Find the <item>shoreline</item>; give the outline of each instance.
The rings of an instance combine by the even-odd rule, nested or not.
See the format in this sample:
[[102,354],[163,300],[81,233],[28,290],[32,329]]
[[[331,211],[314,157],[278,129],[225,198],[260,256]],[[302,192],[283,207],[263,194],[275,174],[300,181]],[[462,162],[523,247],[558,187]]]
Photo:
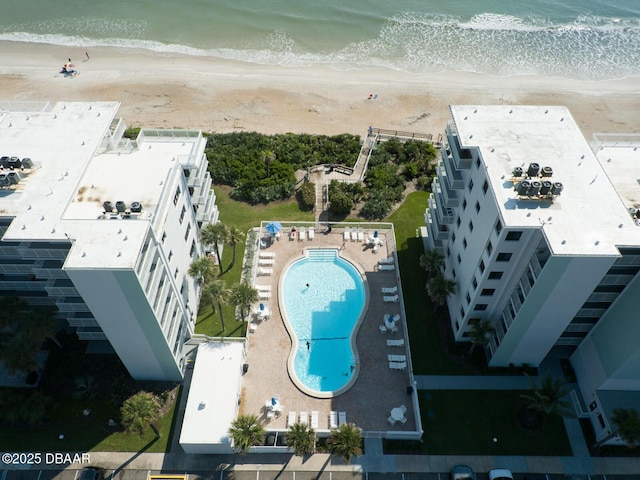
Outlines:
[[[121,103],[120,114],[128,126],[202,129],[207,132],[257,131],[263,133],[363,134],[370,125],[381,128],[439,134],[450,120],[449,104],[484,104],[567,105],[586,138],[597,132],[618,133],[639,133],[640,129],[636,112],[640,110],[640,91],[637,78],[595,81],[582,81],[551,77],[531,76],[500,77],[468,72],[448,72],[426,75],[390,70],[358,70],[340,71],[327,66],[294,67],[253,64],[236,61],[123,48],[100,47],[90,49],[88,62],[83,48],[51,45],[0,41],[0,53],[4,60],[0,70],[4,101],[117,101]],[[67,79],[58,72],[68,58],[72,58],[80,75]]]

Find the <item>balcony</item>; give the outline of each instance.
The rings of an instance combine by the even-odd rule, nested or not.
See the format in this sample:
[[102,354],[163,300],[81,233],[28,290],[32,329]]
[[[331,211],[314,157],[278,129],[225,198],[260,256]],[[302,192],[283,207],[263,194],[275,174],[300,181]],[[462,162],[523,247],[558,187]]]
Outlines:
[[465,185],[463,177],[461,172],[457,170],[450,159],[443,158],[443,160],[437,165],[445,167],[441,177],[445,178],[446,176],[447,183],[450,189],[455,189],[460,190],[464,189]]

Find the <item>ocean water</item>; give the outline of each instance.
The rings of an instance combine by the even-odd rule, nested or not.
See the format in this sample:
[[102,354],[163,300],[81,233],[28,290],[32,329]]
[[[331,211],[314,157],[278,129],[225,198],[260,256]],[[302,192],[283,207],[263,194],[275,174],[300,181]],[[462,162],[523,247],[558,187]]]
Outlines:
[[507,75],[532,74],[596,80],[640,76],[640,0],[396,0],[392,2],[377,0],[125,0],[0,0],[0,40],[19,41],[75,46],[90,49],[94,46],[134,47],[160,52],[217,57],[258,63],[292,66],[327,65],[340,70],[385,68],[416,73],[448,71],[466,71]]

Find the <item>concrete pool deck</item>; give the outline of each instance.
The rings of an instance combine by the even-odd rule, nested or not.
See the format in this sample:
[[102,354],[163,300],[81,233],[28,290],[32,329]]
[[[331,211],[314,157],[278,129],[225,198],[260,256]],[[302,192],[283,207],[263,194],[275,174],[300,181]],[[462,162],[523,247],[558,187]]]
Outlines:
[[[344,229],[334,227],[329,234],[324,227],[316,228],[314,240],[288,240],[289,226],[284,226],[281,238],[258,252],[274,254],[273,264],[266,267],[272,270],[271,274],[255,276],[255,284],[270,287],[271,297],[260,301],[272,312],[268,319],[257,322],[255,331],[249,334],[246,363],[250,366],[243,378],[240,414],[257,414],[269,431],[286,430],[289,411],[295,411],[297,420],[301,412],[319,411],[318,432],[329,431],[329,415],[331,411],[346,411],[347,422],[354,423],[365,432],[415,431],[417,425],[412,396],[407,394],[407,386],[411,385],[409,353],[407,347],[387,347],[386,339],[403,339],[407,342],[405,318],[399,321],[397,333],[380,334],[384,313],[403,313],[401,303],[384,303],[381,288],[398,285],[399,270],[378,271],[378,261],[395,255],[395,244],[391,230],[376,228],[384,242],[375,253],[366,243],[368,234],[373,234],[374,228],[364,229],[364,241],[345,241],[343,235]],[[356,339],[360,363],[360,372],[354,385],[344,393],[334,398],[322,399],[309,396],[298,389],[291,380],[287,368],[287,361],[292,343],[282,319],[278,288],[279,278],[287,264],[302,255],[305,248],[342,248],[341,254],[364,271],[365,288],[369,288],[369,303]],[[277,417],[269,420],[264,403],[276,394],[285,410]],[[397,423],[392,426],[387,420],[392,409],[405,404],[407,421],[404,425]],[[407,355],[407,370],[391,370],[388,365],[388,354]]]

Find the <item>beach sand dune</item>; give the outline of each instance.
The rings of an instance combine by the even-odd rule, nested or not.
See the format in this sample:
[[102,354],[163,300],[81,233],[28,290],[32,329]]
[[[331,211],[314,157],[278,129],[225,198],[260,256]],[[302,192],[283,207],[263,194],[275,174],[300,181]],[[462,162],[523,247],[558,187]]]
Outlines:
[[640,91],[637,87],[638,79],[592,82],[533,76],[494,77],[486,75],[456,72],[417,74],[386,70],[339,71],[318,66],[305,68],[260,65],[202,57],[159,54],[144,51],[109,48],[92,48],[90,61],[77,62],[78,77],[66,78],[57,72],[68,57],[84,59],[84,50],[58,46],[8,42],[0,42],[0,54],[4,60],[0,72],[1,100],[96,101],[118,101],[122,103],[120,114],[129,126],[194,128],[217,132],[254,131],[270,134],[287,132],[329,134],[347,133],[364,134],[369,126],[407,131],[439,134],[450,119],[448,105],[453,104],[522,104],[567,105],[586,137],[595,132],[640,133]]

